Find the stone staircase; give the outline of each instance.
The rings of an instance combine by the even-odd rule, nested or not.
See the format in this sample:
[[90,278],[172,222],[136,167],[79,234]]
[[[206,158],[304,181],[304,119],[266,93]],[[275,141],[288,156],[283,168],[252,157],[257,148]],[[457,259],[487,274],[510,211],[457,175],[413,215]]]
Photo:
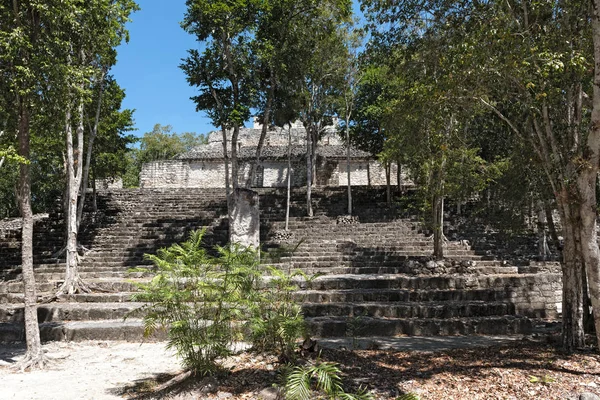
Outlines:
[[[381,204],[385,194],[381,189],[355,189],[355,208],[361,222],[357,224],[337,224],[336,217],[344,213],[344,189],[315,190],[316,217],[303,217],[305,200],[303,191],[294,191],[290,225],[292,238],[284,244],[273,239],[282,228],[285,211],[285,192],[272,189],[261,189],[261,234],[268,261],[282,266],[301,269],[308,274],[323,274],[312,281],[301,282],[302,290],[295,295],[301,301],[310,330],[317,336],[359,336],[503,334],[529,333],[557,317],[556,303],[560,301],[560,277],[556,264],[516,265],[485,255],[478,254],[459,242],[447,242],[445,261],[431,260],[432,244],[416,222],[397,217],[400,213]],[[227,236],[226,205],[223,190],[210,189],[160,190],[119,190],[99,196],[99,212],[87,214],[80,242],[89,250],[81,266],[82,279],[108,292],[77,295],[39,306],[40,328],[44,340],[74,340],[101,339],[140,340],[144,328],[138,318],[122,319],[142,304],[130,301],[137,284],[151,277],[151,267],[143,255],[184,239],[191,230],[206,227],[208,244],[225,244]],[[4,281],[0,285],[0,341],[22,340],[22,284],[19,280],[19,233],[0,229],[0,272]],[[51,258],[61,247],[65,236],[60,213],[55,213],[36,225],[35,246],[35,270],[40,298],[53,292],[63,280],[64,260]],[[134,266],[150,269],[132,274],[127,271]]]

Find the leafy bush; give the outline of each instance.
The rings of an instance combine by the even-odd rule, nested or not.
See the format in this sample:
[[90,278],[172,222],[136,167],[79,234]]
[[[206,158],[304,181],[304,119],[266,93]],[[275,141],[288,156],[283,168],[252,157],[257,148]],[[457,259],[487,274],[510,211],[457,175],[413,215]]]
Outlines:
[[342,381],[340,376],[341,372],[336,363],[323,362],[319,362],[313,365],[296,366],[286,375],[284,391],[286,400],[338,399],[341,400],[369,400],[374,399],[374,396],[364,388],[359,388],[358,392],[354,394],[345,392],[342,385]]
[[305,335],[306,327],[301,307],[293,298],[294,293],[298,290],[298,285],[294,282],[294,278],[299,277],[308,280],[307,276],[300,271],[290,271],[286,272],[274,267],[266,267],[271,277],[270,281],[265,282],[264,289],[260,291],[260,300],[255,303],[256,308],[249,322],[252,344],[257,351],[269,351],[291,356],[297,339]]
[[296,273],[285,273],[273,267],[268,267],[268,272],[274,277],[270,280],[264,280],[258,255],[254,250],[234,245],[216,248],[218,256],[214,257],[208,254],[202,243],[205,230],[190,233],[188,241],[158,251],[157,255],[145,255],[156,265],[157,273],[149,283],[139,285],[141,291],[134,295],[134,300],[148,303],[137,311],[144,313],[145,335],[150,335],[160,328],[168,329],[168,347],[173,348],[182,359],[184,366],[202,374],[209,374],[217,368],[216,359],[230,355],[234,342],[247,339],[259,350],[275,352],[289,352],[304,331],[304,322],[300,306],[293,301],[293,294],[298,288],[293,281]]

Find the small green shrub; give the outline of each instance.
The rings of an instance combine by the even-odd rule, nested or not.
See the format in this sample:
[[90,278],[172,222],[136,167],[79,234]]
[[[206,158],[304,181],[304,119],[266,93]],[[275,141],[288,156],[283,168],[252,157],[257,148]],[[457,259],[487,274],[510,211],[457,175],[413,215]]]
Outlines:
[[137,311],[144,313],[145,335],[150,335],[160,327],[168,330],[168,347],[176,350],[185,367],[201,374],[213,373],[218,367],[216,360],[230,354],[234,342],[244,340],[251,342],[256,349],[263,351],[289,353],[304,331],[304,321],[300,306],[294,302],[293,294],[298,288],[294,281],[297,273],[285,272],[270,266],[267,270],[273,278],[265,281],[257,252],[253,250],[235,245],[216,248],[218,257],[207,254],[202,242],[205,230],[190,233],[188,241],[158,251],[156,255],[145,255],[156,265],[157,273],[149,283],[139,285],[140,291],[133,296],[134,300],[148,303]]
[[284,271],[271,266],[267,268],[271,279],[265,282],[264,288],[260,292],[260,300],[255,303],[256,309],[249,323],[251,334],[251,341],[255,350],[275,352],[288,356],[292,355],[297,339],[306,335],[306,326],[300,305],[294,301],[293,295],[299,288],[294,279],[300,277],[305,280],[310,279],[300,271]]
[[326,362],[319,362],[314,365],[301,366],[297,366],[290,370],[286,376],[284,390],[286,400],[338,399],[341,400],[370,400],[375,398],[370,392],[363,388],[359,388],[357,393],[348,393],[344,391],[341,378],[341,372],[337,364]]

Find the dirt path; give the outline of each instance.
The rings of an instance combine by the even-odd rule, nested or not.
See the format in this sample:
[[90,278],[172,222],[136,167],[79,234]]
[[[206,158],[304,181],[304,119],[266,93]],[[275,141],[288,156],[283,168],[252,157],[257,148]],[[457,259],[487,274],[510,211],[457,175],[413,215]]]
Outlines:
[[8,366],[21,357],[24,350],[23,345],[0,345],[0,399],[39,400],[111,400],[124,398],[117,394],[122,387],[139,379],[149,378],[159,373],[174,373],[181,370],[177,360],[165,347],[165,343],[148,343],[102,342],[81,342],[83,343],[54,342],[43,345],[48,355],[58,358],[47,370],[21,373],[10,370]]

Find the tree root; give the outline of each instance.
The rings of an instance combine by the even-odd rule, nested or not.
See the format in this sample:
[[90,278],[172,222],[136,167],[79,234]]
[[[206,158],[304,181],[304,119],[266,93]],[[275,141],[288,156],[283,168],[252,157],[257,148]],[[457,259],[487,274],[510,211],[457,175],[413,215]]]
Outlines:
[[[444,244],[450,243],[447,237],[442,233],[442,239]],[[433,241],[435,236],[434,234],[430,234],[432,235],[426,237],[425,240],[429,241]]]
[[153,388],[153,393],[161,392],[184,381],[189,378],[192,374],[192,370],[188,370],[181,373],[177,375],[171,379]]
[[30,352],[28,350],[23,359],[19,361],[13,366],[10,368],[17,370],[21,372],[38,370],[42,370],[52,364],[52,360],[49,358],[41,351],[37,354],[33,354]]
[[46,298],[42,299],[41,303],[45,304],[53,302],[59,299],[60,296],[66,296],[68,297],[75,294],[100,293],[109,293],[113,291],[105,289],[96,285],[84,282],[79,276],[75,279],[75,282],[71,284],[65,281],[53,295]]

